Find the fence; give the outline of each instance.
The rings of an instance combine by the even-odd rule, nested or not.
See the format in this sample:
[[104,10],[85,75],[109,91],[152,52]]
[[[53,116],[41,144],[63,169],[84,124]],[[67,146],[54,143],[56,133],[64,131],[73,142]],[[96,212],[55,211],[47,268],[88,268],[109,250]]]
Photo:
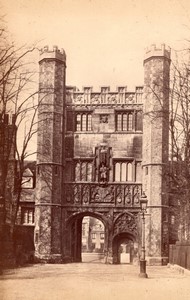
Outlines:
[[178,243],[174,245],[170,245],[169,256],[169,263],[172,264],[176,264],[180,266],[189,270],[190,270],[190,244],[182,244],[184,243],[178,244]]

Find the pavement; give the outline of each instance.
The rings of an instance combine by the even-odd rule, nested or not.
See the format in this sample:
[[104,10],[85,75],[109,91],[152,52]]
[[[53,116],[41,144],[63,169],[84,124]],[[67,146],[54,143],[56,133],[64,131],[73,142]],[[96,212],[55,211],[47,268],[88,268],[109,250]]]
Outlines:
[[150,300],[148,299],[157,300],[190,300],[190,276],[167,266],[148,266],[147,269],[148,278],[139,278],[139,267],[127,264],[113,265],[103,264],[91,262],[91,263],[55,264],[37,264],[15,269],[6,270],[0,277],[0,299],[3,300],[89,300]]

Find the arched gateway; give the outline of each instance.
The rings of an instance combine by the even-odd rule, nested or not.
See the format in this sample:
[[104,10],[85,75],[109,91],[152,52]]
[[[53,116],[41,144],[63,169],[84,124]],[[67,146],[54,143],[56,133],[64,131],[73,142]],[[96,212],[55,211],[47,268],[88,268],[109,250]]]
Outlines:
[[[82,93],[75,87],[65,86],[66,58],[64,50],[58,50],[56,46],[52,51],[46,47],[42,50],[40,58],[40,82],[38,126],[37,176],[35,210],[35,256],[40,260],[59,262],[68,262],[81,261],[81,243],[82,219],[86,216],[92,216],[102,221],[105,227],[105,243],[104,247],[105,263],[118,263],[122,261],[121,249],[125,249],[129,263],[137,262],[140,250],[140,229],[139,202],[142,191],[142,183],[149,200],[149,212],[146,218],[146,243],[148,259],[160,264],[167,261],[168,253],[168,240],[167,224],[161,221],[167,217],[167,194],[163,176],[167,162],[168,140],[168,114],[152,119],[149,113],[160,111],[160,104],[166,112],[169,104],[168,96],[170,53],[163,45],[161,49],[153,48],[147,51],[144,62],[145,72],[145,85],[143,94],[143,87],[136,87],[135,92],[128,92],[126,86],[119,86],[115,92],[111,92],[108,86],[103,86],[99,92],[94,92],[91,87],[84,87]],[[152,92],[155,82],[160,83],[156,87],[157,96]],[[157,104],[158,94],[160,98]]]
[[[130,240],[134,240],[138,244],[138,232],[137,228],[138,224],[137,214],[125,213],[119,213],[115,214],[115,220],[108,214],[101,211],[99,213],[97,208],[95,213],[93,213],[87,209],[83,212],[79,212],[74,213],[67,219],[66,223],[68,244],[71,246],[67,250],[68,259],[70,259],[74,262],[81,262],[81,243],[82,221],[84,216],[90,216],[99,219],[103,224],[105,228],[104,254],[104,263],[120,263],[119,254],[119,246],[118,241],[122,242],[124,237]],[[134,256],[134,260],[138,257]]]

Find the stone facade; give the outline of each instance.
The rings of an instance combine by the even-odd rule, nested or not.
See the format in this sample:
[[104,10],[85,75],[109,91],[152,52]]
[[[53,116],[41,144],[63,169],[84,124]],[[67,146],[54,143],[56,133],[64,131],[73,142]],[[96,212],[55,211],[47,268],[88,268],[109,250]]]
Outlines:
[[135,92],[128,92],[125,86],[118,87],[116,91],[110,91],[110,87],[104,86],[97,92],[93,91],[92,87],[84,87],[82,92],[75,87],[65,86],[66,57],[64,51],[56,48],[49,50],[46,46],[42,51],[40,58],[40,81],[38,138],[35,211],[35,255],[38,260],[65,262],[81,261],[81,238],[83,217],[91,216],[101,220],[105,227],[105,238],[104,245],[105,263],[119,263],[118,253],[121,243],[128,240],[133,252],[133,262],[138,261],[141,245],[140,197],[143,189],[148,194],[149,208],[146,218],[146,241],[147,255],[149,263],[164,264],[168,259],[168,228],[167,224],[168,204],[164,175],[168,157],[168,110],[170,51],[163,46],[160,50],[154,47],[147,53],[144,61],[145,77],[144,87],[136,87]]

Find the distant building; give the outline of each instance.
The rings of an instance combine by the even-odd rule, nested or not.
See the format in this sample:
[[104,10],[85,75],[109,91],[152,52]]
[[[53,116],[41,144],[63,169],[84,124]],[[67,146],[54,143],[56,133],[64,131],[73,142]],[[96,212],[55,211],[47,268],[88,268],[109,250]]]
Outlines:
[[103,253],[104,251],[104,245],[105,231],[104,226],[101,221],[98,220],[91,217],[84,217],[82,223],[82,252],[98,252]]
[[27,226],[33,225],[34,227],[34,217],[35,199],[35,195],[36,175],[36,162],[32,161],[25,161],[25,169],[23,173],[22,184],[22,191],[21,195],[19,208],[17,216],[17,225],[29,225]]

